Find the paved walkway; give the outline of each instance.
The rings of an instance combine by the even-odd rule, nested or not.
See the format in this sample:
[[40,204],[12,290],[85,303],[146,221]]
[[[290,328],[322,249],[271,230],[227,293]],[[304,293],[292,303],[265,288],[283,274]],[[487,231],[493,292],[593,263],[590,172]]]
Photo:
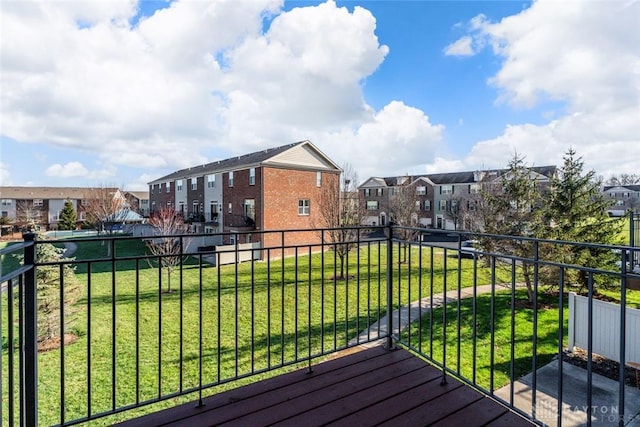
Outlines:
[[[410,322],[414,322],[422,315],[428,314],[431,309],[435,309],[441,307],[445,301],[445,296],[443,293],[433,294],[433,303],[432,305],[430,295],[392,312],[392,322],[393,334],[397,335],[409,326]],[[387,336],[387,316],[383,316],[379,321],[372,324],[369,329],[362,332],[355,338],[348,343],[352,345],[371,339],[375,340],[380,336]],[[446,304],[454,302],[458,299],[458,289],[446,292]],[[461,299],[473,297],[474,293],[473,287],[469,287],[460,289],[460,295]],[[491,292],[492,285],[482,285],[476,287],[476,295],[486,294]],[[511,288],[510,284],[495,284],[495,291],[507,290]],[[378,343],[373,343],[372,346],[378,345]],[[525,285],[516,285],[519,287]]]

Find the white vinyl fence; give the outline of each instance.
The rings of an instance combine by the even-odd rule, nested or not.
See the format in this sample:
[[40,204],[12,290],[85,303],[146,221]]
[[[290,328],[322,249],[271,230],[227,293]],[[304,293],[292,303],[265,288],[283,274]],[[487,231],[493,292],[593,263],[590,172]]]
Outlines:
[[[592,352],[615,361],[620,362],[620,305],[598,300],[593,300],[593,316],[592,325],[593,331]],[[568,347],[569,351],[573,351],[574,346],[584,349],[588,349],[588,298],[570,292],[569,297],[569,322]],[[626,334],[625,362],[640,362],[640,309],[626,308]]]

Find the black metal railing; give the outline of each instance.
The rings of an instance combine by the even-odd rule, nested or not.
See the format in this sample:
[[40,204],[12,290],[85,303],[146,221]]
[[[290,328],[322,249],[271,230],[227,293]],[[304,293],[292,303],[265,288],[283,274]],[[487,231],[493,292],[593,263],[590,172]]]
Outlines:
[[[386,227],[310,230],[281,230],[260,233],[260,248],[237,244],[228,250],[198,251],[192,240],[200,235],[156,236],[152,239],[128,236],[41,241],[28,234],[23,242],[1,249],[3,270],[0,332],[3,338],[0,418],[2,425],[73,425],[101,418],[110,423],[129,418],[178,402],[202,399],[231,383],[278,372],[283,368],[296,365],[310,367],[313,360],[350,347],[379,340],[409,348],[442,369],[443,382],[450,376],[469,384],[537,422],[548,422],[549,410],[538,389],[537,369],[567,351],[568,289],[582,291],[589,299],[588,330],[592,334],[594,296],[600,288],[620,297],[619,376],[624,378],[627,281],[639,279],[614,261],[634,253],[633,247],[618,247],[432,230],[428,241],[419,242],[423,228]],[[610,267],[581,265],[556,260],[565,253],[585,250],[611,257]],[[593,342],[588,341],[585,408],[593,408]],[[532,395],[525,408],[515,402],[517,380],[530,372]],[[219,257],[235,256],[238,261],[243,251],[260,251],[260,259],[223,266]],[[38,258],[48,244],[67,247],[70,258]],[[620,382],[616,415],[626,420],[624,380]],[[563,396],[564,379],[560,363],[557,385],[558,396]],[[478,242],[473,251],[463,249],[462,242],[471,238]],[[164,243],[169,252],[149,251],[148,245]],[[555,421],[562,425],[563,411],[552,410]],[[43,334],[43,321],[51,321],[49,334]],[[518,248],[518,254],[503,251],[509,247]],[[19,263],[10,254],[23,254]]]

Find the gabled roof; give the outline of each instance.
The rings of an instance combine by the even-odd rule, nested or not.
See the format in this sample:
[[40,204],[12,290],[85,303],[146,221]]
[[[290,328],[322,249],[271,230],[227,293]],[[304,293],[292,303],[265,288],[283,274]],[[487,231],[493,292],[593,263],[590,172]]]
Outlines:
[[603,189],[604,192],[615,190],[624,190],[636,192],[640,192],[640,185],[617,185],[615,186],[604,186]]
[[218,173],[261,166],[286,167],[299,169],[341,171],[340,167],[338,166],[308,140],[293,143],[274,148],[267,149],[244,155],[208,163],[202,165],[180,170],[164,176],[148,183],[150,185],[180,179],[202,176],[206,174]]
[[[12,186],[2,186],[0,189],[0,198],[5,199],[26,200],[41,199],[46,200],[67,199],[76,200],[89,199],[93,193],[97,190],[96,188],[82,187],[34,187]],[[104,190],[112,191],[114,194],[120,189],[115,188],[105,188]]]
[[[389,187],[398,186],[398,178],[407,178],[409,183],[413,183],[418,180],[422,180],[433,185],[448,185],[474,183],[479,181],[480,176],[498,177],[508,171],[508,169],[502,169],[498,170],[472,171],[417,175],[407,175],[379,178],[370,178],[358,187],[360,188],[376,186],[385,186]],[[534,167],[530,168],[535,177],[539,177],[551,178],[556,173],[556,166],[543,166],[541,167]],[[371,180],[375,180],[376,185],[371,185]]]

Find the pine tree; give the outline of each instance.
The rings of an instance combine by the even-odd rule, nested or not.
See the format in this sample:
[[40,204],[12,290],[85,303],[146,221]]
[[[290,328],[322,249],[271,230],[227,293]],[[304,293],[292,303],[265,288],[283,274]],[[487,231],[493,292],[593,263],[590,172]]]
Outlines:
[[[577,242],[607,244],[619,243],[618,238],[622,225],[622,221],[608,217],[607,210],[611,204],[600,191],[601,183],[593,170],[584,172],[584,164],[581,157],[577,157],[575,150],[569,149],[563,159],[563,165],[551,182],[550,190],[547,194],[544,213],[546,222],[545,237],[550,239]],[[604,249],[554,245],[554,249],[548,249],[555,261],[597,268],[613,266],[614,258],[612,251]],[[566,279],[583,287],[587,285],[588,278],[586,273],[574,271],[575,275]]]
[[[501,235],[535,237],[540,228],[541,218],[539,207],[542,200],[542,194],[539,184],[530,168],[526,166],[524,159],[516,153],[509,163],[508,170],[500,179],[488,185],[483,192],[484,206],[491,215],[485,215],[483,228],[487,233]],[[485,239],[483,246],[488,250],[511,254],[521,258],[532,258],[533,250],[533,243],[519,239]],[[529,302],[533,301],[533,264],[526,262],[521,262],[522,272],[527,288]]]
[[58,227],[61,230],[76,230],[76,213],[72,203],[69,199],[67,199],[61,212],[60,211]]

